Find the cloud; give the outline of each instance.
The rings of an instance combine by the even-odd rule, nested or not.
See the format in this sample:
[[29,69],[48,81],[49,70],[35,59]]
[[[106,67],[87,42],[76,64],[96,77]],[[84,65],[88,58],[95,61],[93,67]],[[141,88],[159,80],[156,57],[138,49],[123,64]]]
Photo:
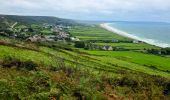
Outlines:
[[1,3],[0,9],[0,13],[9,14],[39,15],[47,15],[63,17],[76,19],[80,19],[103,20],[108,20],[106,19],[113,20],[162,20],[170,18],[170,0],[0,0],[0,5]]

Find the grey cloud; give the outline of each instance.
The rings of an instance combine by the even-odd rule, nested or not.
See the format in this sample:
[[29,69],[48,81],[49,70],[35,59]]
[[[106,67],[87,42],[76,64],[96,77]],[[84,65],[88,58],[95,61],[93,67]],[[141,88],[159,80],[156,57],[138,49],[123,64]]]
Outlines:
[[170,0],[0,0],[0,5],[1,3],[0,9],[0,13],[9,14],[16,14],[37,15],[50,15],[62,17],[72,18],[76,19],[78,15],[79,20],[80,19],[93,19],[98,18],[104,20],[102,19],[125,20],[141,20],[143,15],[145,19],[147,18],[151,20],[159,17],[153,17],[159,15],[157,14],[161,14],[159,16],[160,20],[163,20],[164,16],[166,20],[167,20],[170,14]]

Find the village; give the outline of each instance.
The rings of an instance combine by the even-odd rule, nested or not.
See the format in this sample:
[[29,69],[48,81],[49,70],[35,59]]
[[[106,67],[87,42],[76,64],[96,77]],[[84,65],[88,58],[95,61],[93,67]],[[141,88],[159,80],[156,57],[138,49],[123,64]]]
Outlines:
[[[18,25],[18,22],[13,23],[11,24],[7,22],[5,22],[7,27],[6,30],[2,30],[0,31],[0,35],[3,36],[9,37],[15,39],[15,38],[23,40],[26,42],[59,42],[74,42],[72,43],[83,42],[78,38],[76,37],[71,35],[69,31],[70,28],[71,30],[71,26],[66,26],[61,24],[59,25],[49,24],[45,23],[41,25],[27,25],[29,26],[22,25]],[[122,42],[129,43],[127,42],[136,43],[134,44],[142,43],[142,41],[135,40],[131,41],[120,41],[116,39],[111,39],[113,40],[107,40],[95,41],[95,40],[91,42],[86,41],[84,44],[83,48],[85,49],[92,50],[96,50],[113,51],[119,50],[117,51],[122,51],[126,50],[126,49],[118,47],[114,47],[109,45],[99,45],[94,43],[97,42],[104,42],[118,43]]]
[[73,41],[79,41],[79,39],[75,37],[71,37],[70,33],[67,31],[70,27],[69,26],[59,25],[52,25],[45,23],[42,25],[33,25],[29,26],[21,25],[16,25],[19,23],[15,22],[14,24],[10,24],[7,22],[5,22],[7,27],[5,30],[0,30],[0,35],[3,36],[9,37],[14,39],[16,38],[21,39],[27,42],[42,42],[49,41],[47,42],[60,41],[68,41],[66,40]]

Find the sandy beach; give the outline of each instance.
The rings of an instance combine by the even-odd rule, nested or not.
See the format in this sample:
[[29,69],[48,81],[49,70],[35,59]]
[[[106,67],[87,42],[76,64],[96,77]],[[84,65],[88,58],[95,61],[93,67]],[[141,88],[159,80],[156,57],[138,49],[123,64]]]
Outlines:
[[141,41],[147,43],[151,45],[153,45],[164,48],[169,47],[170,47],[170,45],[165,43],[161,43],[155,40],[151,39],[143,38],[130,34],[128,34],[128,33],[117,29],[109,25],[111,23],[102,23],[104,24],[100,24],[100,28],[101,27],[107,30],[122,36],[130,38],[136,40]]

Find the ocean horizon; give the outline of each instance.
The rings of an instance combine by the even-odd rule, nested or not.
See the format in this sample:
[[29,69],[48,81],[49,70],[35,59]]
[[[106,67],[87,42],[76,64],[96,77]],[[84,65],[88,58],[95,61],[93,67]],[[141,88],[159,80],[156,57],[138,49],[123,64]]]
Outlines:
[[118,34],[121,35],[134,39],[142,41],[152,45],[158,46],[163,48],[170,47],[170,23],[164,22],[125,22],[121,21],[123,22],[119,22],[115,21],[117,22],[113,22],[102,24],[101,26],[107,29],[108,30],[109,30]]

